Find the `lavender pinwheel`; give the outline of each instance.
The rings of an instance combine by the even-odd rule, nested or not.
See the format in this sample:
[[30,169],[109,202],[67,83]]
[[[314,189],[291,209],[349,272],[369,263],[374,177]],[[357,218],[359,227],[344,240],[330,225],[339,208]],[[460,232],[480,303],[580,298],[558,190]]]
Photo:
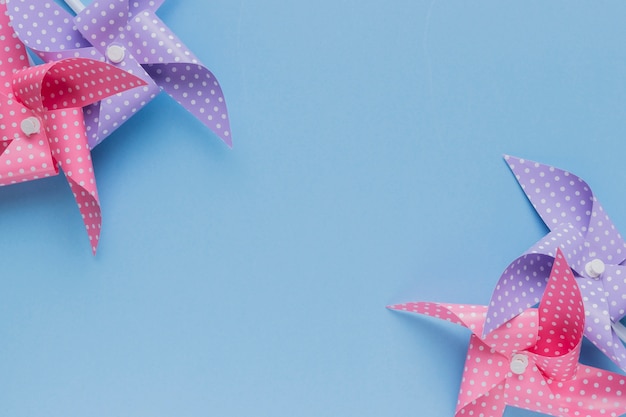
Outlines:
[[6,0],[15,31],[24,43],[46,62],[72,57],[82,57],[105,61],[139,77],[149,84],[141,90],[121,93],[85,108],[85,120],[89,144],[93,148],[151,100],[163,89],[178,102],[222,139],[228,146],[232,145],[227,111],[221,88],[214,76],[154,13],[165,0],[95,0],[85,8],[79,0],[66,0],[77,13],[75,17],[52,0]]
[[484,334],[488,334],[500,325],[539,301],[544,290],[557,249],[561,249],[574,272],[583,297],[586,315],[585,334],[591,342],[619,366],[622,370],[626,370],[626,349],[619,338],[626,339],[626,328],[619,322],[626,314],[626,268],[623,264],[626,259],[626,244],[588,185],[581,179],[570,173],[554,167],[510,156],[504,156],[506,161],[533,206],[550,230],[548,234],[525,253],[510,264],[501,276],[491,299],[487,316]]

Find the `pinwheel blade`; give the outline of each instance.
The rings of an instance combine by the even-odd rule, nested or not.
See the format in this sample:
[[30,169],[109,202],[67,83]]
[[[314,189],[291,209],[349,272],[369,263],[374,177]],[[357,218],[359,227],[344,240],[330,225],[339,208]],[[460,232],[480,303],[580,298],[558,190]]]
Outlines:
[[144,66],[146,70],[160,87],[205,125],[210,129],[230,147],[232,147],[232,141],[228,113],[222,89],[214,75],[207,69],[201,65],[191,64],[153,64]]
[[586,239],[591,257],[598,258],[610,263],[620,263],[626,259],[626,244],[586,182],[580,178],[566,171],[536,162],[506,155],[506,161],[529,200],[546,225],[552,230],[562,224],[571,224],[581,232]]
[[626,377],[616,373],[580,364],[577,372],[577,376],[567,385],[552,384],[551,389],[556,397],[558,396],[574,406],[579,410],[577,415],[595,417],[618,416],[623,415],[626,411],[626,390],[623,389],[626,385]]
[[626,369],[626,349],[618,337],[613,330],[611,321],[608,310],[608,301],[606,297],[606,292],[604,284],[602,280],[596,280],[588,278],[578,278],[577,280],[582,294],[585,307],[586,318],[584,334],[591,342],[622,369]]
[[0,4],[0,37],[3,47],[0,54],[0,61],[3,71],[0,71],[0,92],[8,96],[12,96],[12,90],[11,83],[14,70],[15,71],[21,70],[29,66],[26,49],[15,33],[6,10],[6,4]]
[[585,323],[585,312],[582,297],[572,271],[568,265],[561,250],[557,248],[557,252],[547,285],[538,308],[539,320],[539,329],[537,342],[531,351],[539,356],[536,360],[539,367],[553,380],[562,381],[572,378],[576,373]]
[[552,256],[541,254],[525,254],[513,261],[505,270],[499,279],[491,298],[485,324],[484,335],[488,334],[529,307],[539,302],[545,288],[554,259]]
[[470,416],[497,417],[502,417],[506,405],[504,399],[504,383],[500,383],[482,396],[473,401],[462,406],[460,400],[457,405],[457,409],[455,413],[455,417]]
[[87,128],[89,144],[92,149],[119,127],[160,93],[160,89],[154,82],[146,71],[133,59],[128,59],[118,64],[118,68],[136,76],[143,80],[144,85],[131,91],[122,92],[103,99],[99,102],[85,109],[85,120]]
[[[130,12],[132,16],[142,11],[148,11],[155,12],[163,4],[164,0],[134,0],[129,2]],[[128,1],[130,0],[123,0]]]
[[568,416],[563,407],[563,402],[556,402],[551,387],[556,384],[549,385],[549,381],[535,363],[523,374],[517,375],[510,373],[506,381],[506,387],[503,394],[505,403],[510,406],[525,409],[536,412],[559,416]]
[[444,320],[469,328],[475,334],[480,335],[482,330],[485,314],[487,309],[485,306],[473,305],[449,304],[426,302],[412,302],[408,303],[387,306],[388,309],[426,315]]
[[605,266],[605,272],[602,274],[601,278],[605,292],[605,296],[608,302],[609,314],[611,321],[615,322],[620,320],[626,316],[626,266],[622,265],[609,265],[611,264]]
[[37,53],[42,52],[67,51],[92,46],[74,28],[72,22],[73,16],[53,0],[7,0],[7,4],[13,25],[18,36],[27,46]]
[[468,352],[466,358],[461,386],[459,392],[457,407],[457,412],[468,407],[473,408],[472,404],[486,408],[491,409],[495,406],[504,405],[503,397],[492,396],[493,391],[499,391],[509,371],[509,362],[508,358],[498,354],[481,341],[479,337],[473,334],[470,339]]
[[101,212],[93,167],[85,133],[82,110],[79,108],[54,110],[46,112],[44,116],[46,129],[51,145],[52,155],[65,174],[83,219],[94,255],[95,254],[100,236],[101,224]]
[[[30,108],[40,112],[65,108],[82,107],[99,101],[105,97],[145,85],[142,80],[124,71],[100,61],[72,58],[25,69],[16,74],[13,81],[13,86],[18,98]],[[37,88],[31,88],[34,84]]]
[[128,0],[117,0],[115,1],[95,1],[86,6],[74,19],[77,29],[82,35],[87,40],[104,55],[106,53],[108,45],[115,41],[123,32],[129,17],[129,7]]
[[154,13],[143,11],[130,20],[128,30],[133,33],[140,35],[144,43],[133,42],[132,55],[142,65],[158,85],[225,142],[228,146],[232,146],[229,118],[223,92],[219,83],[213,73],[203,66],[193,54],[175,34]]

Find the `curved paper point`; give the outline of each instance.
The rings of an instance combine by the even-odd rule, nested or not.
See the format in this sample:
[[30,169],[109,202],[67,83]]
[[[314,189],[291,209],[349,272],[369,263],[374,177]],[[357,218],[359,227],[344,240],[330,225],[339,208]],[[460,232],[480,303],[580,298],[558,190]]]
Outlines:
[[536,304],[540,301],[551,270],[554,258],[548,255],[530,253],[521,256],[512,262],[504,271],[498,281],[490,300],[483,336],[487,335],[509,320],[525,311],[529,307]]
[[544,222],[551,230],[564,223],[568,223],[578,228],[587,240],[592,256],[600,258],[607,262],[620,263],[626,260],[626,244],[610,219],[586,182],[577,176],[561,169],[511,156],[506,156],[505,160],[528,198],[537,212]]
[[146,70],[157,84],[162,89],[186,109],[190,113],[211,130],[228,146],[232,149],[232,141],[229,118],[225,100],[220,84],[212,73],[204,66],[197,64],[152,64],[146,66]]

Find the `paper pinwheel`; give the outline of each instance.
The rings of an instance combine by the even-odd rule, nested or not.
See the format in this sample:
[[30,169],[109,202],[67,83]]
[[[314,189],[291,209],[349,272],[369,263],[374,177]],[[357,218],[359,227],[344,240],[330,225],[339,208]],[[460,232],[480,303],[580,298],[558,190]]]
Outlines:
[[461,305],[421,302],[393,305],[388,308],[440,318],[468,328],[472,331],[456,409],[455,416],[470,416],[501,417],[506,405],[557,416],[617,416],[626,412],[626,402],[624,386],[626,377],[618,374],[580,364],[578,360],[582,342],[585,314],[581,295],[573,275],[562,254],[558,251],[544,295],[537,309],[528,309],[484,337],[482,333],[488,306]]
[[9,23],[5,4],[0,1],[0,35],[4,45],[0,53],[0,186],[56,175],[60,166],[64,172],[80,210],[95,254],[101,227],[100,209],[92,163],[84,126],[82,107],[105,97],[146,84],[141,79],[100,61],[77,58],[72,58],[28,68],[28,60],[25,48],[15,35]]
[[626,371],[626,350],[619,337],[625,338],[626,330],[619,320],[626,315],[626,266],[622,265],[626,259],[626,244],[605,212],[589,186],[581,179],[570,173],[557,168],[505,155],[506,161],[535,209],[550,230],[548,234],[508,267],[500,278],[492,297],[485,327],[485,334],[538,301],[544,289],[557,248],[562,250],[574,272],[583,297],[587,317],[584,334],[605,354]]
[[52,0],[7,0],[10,15],[17,34],[27,46],[46,62],[71,57],[92,58],[110,63],[143,79],[148,84],[142,89],[123,93],[104,99],[85,109],[85,119],[90,147],[94,147],[157,95],[161,89],[165,91],[222,139],[228,146],[232,145],[227,111],[221,87],[214,76],[154,13],[165,0],[95,0],[85,8],[79,0],[66,1],[78,14],[73,16]]

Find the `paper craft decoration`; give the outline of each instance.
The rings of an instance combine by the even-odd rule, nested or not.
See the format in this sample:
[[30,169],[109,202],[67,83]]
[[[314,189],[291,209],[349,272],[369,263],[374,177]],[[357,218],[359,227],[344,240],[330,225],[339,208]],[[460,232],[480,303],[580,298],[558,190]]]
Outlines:
[[501,276],[492,297],[485,327],[486,334],[526,308],[537,303],[544,289],[558,247],[563,251],[577,278],[588,316],[584,335],[622,369],[626,371],[626,349],[618,336],[626,337],[626,330],[619,320],[626,315],[626,266],[622,265],[626,259],[626,244],[588,185],[580,178],[570,173],[554,167],[510,156],[505,156],[506,161],[533,206],[550,230],[548,234],[508,267]]
[[164,0],[95,0],[86,7],[78,0],[66,0],[78,14],[74,16],[52,0],[7,0],[10,15],[18,35],[27,46],[46,62],[72,57],[80,57],[100,60],[116,66],[143,79],[147,84],[141,89],[122,93],[102,100],[84,109],[89,145],[93,148],[150,101],[162,90],[166,92],[223,140],[228,146],[232,146],[228,114],[221,87],[215,77],[155,14]]
[[416,302],[390,306],[391,309],[427,315],[449,321],[468,328],[472,331],[456,409],[455,416],[466,416],[501,417],[506,405],[557,416],[617,416],[626,412],[625,376],[581,364],[578,361],[582,342],[585,314],[581,295],[573,275],[562,253],[557,249],[556,258],[538,309],[529,308],[483,337],[483,328],[486,318],[487,306]]
[[0,1],[0,37],[3,46],[0,50],[0,185],[7,185],[57,175],[60,167],[64,172],[82,215],[94,254],[98,243],[101,225],[100,208],[90,152],[85,133],[82,107],[101,99],[145,84],[141,79],[103,62],[79,58],[72,58],[33,67],[29,67],[26,49],[18,39],[10,26],[5,3]]

